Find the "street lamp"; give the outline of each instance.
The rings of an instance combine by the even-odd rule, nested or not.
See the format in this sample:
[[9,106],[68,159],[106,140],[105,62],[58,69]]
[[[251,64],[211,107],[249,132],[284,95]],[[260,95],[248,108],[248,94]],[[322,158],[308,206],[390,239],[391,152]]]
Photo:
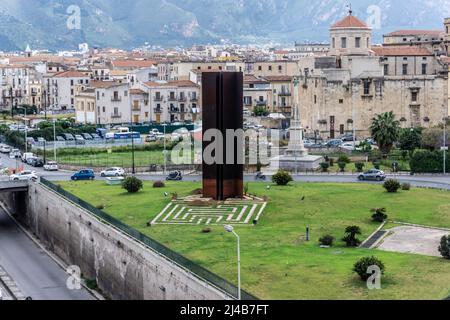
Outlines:
[[241,300],[241,270],[240,251],[240,238],[236,232],[234,230],[233,226],[229,225],[225,225],[224,227],[226,232],[231,233],[237,238],[237,249],[238,269],[238,300]]
[[446,130],[447,122],[450,118],[448,117],[444,117],[443,131],[443,145],[442,149],[443,153],[443,171],[444,175],[445,175],[447,171],[446,164],[447,159],[446,158],[447,153],[448,149],[447,142],[447,137]]
[[163,124],[164,136],[164,152],[163,150],[164,156],[164,174],[166,174],[167,166],[166,144],[166,128],[167,124],[165,123]]
[[53,126],[54,142],[54,161],[57,162],[57,158],[56,145],[56,121],[57,121],[54,117],[53,122]]

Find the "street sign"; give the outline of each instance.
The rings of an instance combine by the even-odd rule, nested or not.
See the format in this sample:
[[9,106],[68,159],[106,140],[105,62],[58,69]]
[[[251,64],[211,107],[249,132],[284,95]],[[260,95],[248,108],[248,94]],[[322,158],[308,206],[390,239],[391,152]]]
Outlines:
[[449,151],[449,147],[441,147],[441,151]]

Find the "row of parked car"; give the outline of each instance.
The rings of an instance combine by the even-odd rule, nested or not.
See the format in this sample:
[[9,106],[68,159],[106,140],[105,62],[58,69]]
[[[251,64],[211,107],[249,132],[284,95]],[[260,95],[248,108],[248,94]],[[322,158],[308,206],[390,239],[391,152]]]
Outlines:
[[[61,135],[56,136],[56,141],[59,142],[74,142],[78,144],[83,144],[87,141],[99,141],[103,139],[96,133],[86,133],[78,134],[74,135],[69,133],[66,133]],[[35,139],[31,137],[28,137],[27,140],[28,144],[43,143],[47,141],[43,138],[39,138]]]

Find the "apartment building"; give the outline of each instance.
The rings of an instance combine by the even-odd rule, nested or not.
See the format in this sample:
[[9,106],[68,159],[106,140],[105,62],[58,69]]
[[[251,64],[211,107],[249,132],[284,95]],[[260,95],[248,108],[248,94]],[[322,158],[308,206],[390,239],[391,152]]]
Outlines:
[[245,70],[246,74],[251,74],[257,77],[274,76],[294,76],[299,74],[299,65],[296,61],[280,60],[278,61],[266,61],[250,62],[246,62]]
[[245,63],[240,61],[236,62],[232,61],[212,61],[202,62],[182,61],[180,62],[168,61],[158,63],[158,79],[161,81],[188,81],[190,78],[190,72],[193,70],[200,72],[205,71],[225,71],[244,72],[245,68]]
[[290,76],[267,76],[263,78],[269,83],[272,96],[272,103],[270,106],[270,110],[275,113],[279,113],[283,114],[286,118],[290,118],[292,113],[292,108],[294,104],[293,97],[293,81],[294,77]]
[[77,71],[71,71],[67,71],[61,72],[47,78],[47,89],[50,101],[50,107],[56,110],[62,110],[75,109],[75,89],[76,85],[88,85],[90,82],[90,78],[87,74]]
[[14,106],[19,106],[28,103],[28,91],[29,89],[28,84],[33,72],[32,68],[26,65],[14,64],[6,64],[4,65],[0,65],[0,88],[1,92],[0,107],[1,110],[10,110]]
[[96,117],[97,124],[113,124],[130,123],[132,118],[131,107],[130,87],[128,83],[122,83],[111,81],[92,81],[90,87],[95,89]]
[[96,99],[96,89],[93,87],[87,87],[84,85],[77,85],[75,90],[76,90],[75,100],[76,110],[76,122],[84,124],[97,124]]
[[144,90],[138,88],[130,89],[131,99],[131,106],[132,120],[134,124],[146,122],[152,122],[152,116],[149,98],[149,93]]
[[256,108],[263,108],[269,111],[272,105],[272,90],[270,86],[270,82],[263,78],[259,78],[253,75],[244,75],[244,91],[243,95],[244,101],[244,108],[248,109],[250,112],[254,112]]
[[173,81],[169,82],[148,82],[143,85],[142,89],[148,93],[150,103],[151,117],[152,121],[159,123],[168,122],[190,121],[195,122],[201,118],[201,93],[200,86],[190,81]]

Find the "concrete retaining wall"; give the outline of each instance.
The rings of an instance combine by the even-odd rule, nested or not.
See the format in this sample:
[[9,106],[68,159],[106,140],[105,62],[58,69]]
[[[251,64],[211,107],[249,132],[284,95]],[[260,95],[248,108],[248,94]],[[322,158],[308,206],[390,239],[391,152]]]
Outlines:
[[130,300],[216,300],[231,299],[228,295],[196,277],[187,271],[118,231],[102,223],[80,208],[39,184],[35,183],[30,183],[28,195],[24,193],[18,194],[4,194],[0,195],[1,200],[9,207],[19,220],[31,230],[42,242],[46,246],[68,265],[76,265],[81,268],[84,278],[97,280],[98,286],[105,295],[113,299]]

